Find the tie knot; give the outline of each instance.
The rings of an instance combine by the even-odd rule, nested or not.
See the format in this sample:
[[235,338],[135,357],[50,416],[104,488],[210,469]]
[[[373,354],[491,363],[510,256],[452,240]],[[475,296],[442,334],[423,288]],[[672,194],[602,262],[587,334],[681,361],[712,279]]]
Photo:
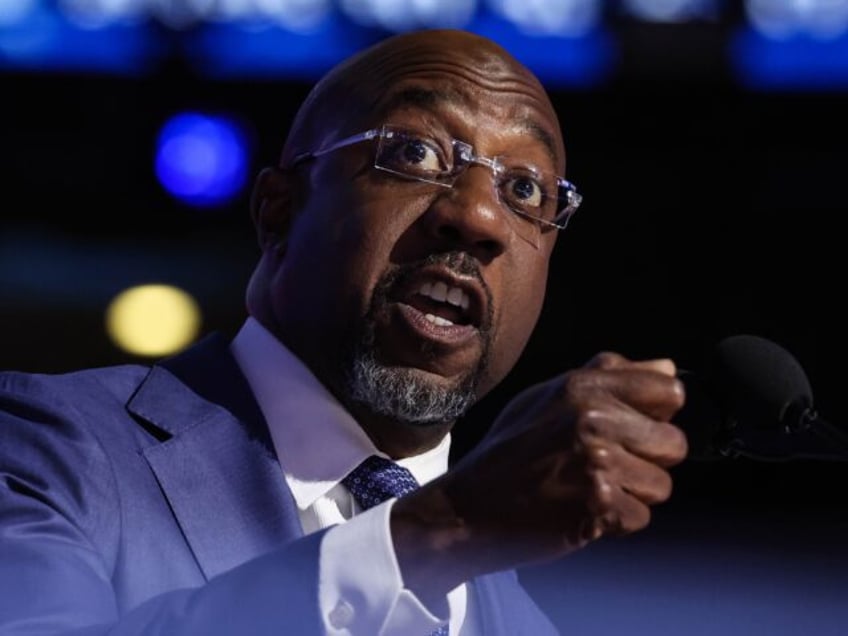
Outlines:
[[368,509],[392,497],[400,497],[418,488],[418,483],[410,471],[390,460],[374,455],[367,458],[349,474],[342,481],[355,497],[360,506],[364,509]]

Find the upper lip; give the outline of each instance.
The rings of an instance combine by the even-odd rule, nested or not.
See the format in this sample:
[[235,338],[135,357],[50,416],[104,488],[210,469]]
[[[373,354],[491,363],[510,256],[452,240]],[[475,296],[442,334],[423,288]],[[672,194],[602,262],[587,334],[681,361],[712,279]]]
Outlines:
[[404,301],[418,293],[423,283],[443,281],[449,288],[456,287],[462,290],[469,297],[469,307],[463,312],[470,324],[479,329],[483,327],[484,319],[488,312],[488,296],[482,283],[476,277],[468,275],[459,275],[448,267],[439,265],[429,265],[416,270],[409,275],[402,285],[397,300]]

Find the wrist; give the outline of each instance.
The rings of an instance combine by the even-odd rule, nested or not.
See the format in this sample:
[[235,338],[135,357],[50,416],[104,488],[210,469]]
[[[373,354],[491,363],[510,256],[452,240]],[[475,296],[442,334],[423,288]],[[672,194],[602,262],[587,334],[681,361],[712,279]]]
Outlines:
[[460,516],[456,514],[450,500],[437,481],[399,499],[393,506],[390,521],[392,539],[404,586],[412,592],[436,615],[444,615],[447,610],[446,599],[447,593],[476,574],[464,554],[468,554],[466,549],[470,531]]

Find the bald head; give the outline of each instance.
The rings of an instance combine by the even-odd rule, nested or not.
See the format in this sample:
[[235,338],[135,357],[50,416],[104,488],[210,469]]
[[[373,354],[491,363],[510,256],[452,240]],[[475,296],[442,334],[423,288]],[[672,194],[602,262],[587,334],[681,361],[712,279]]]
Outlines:
[[[554,110],[540,81],[507,51],[493,41],[469,32],[456,30],[425,30],[395,35],[367,48],[333,68],[314,87],[302,105],[294,121],[281,158],[281,165],[287,165],[299,154],[324,145],[333,140],[362,128],[368,118],[396,107],[398,99],[426,99],[423,91],[413,91],[398,95],[398,87],[411,77],[423,81],[439,76],[452,76],[460,86],[464,79],[475,85],[505,92],[533,94],[556,127],[554,134],[538,131],[549,136],[547,140],[559,162],[563,160],[560,131]],[[462,99],[470,97],[459,94],[441,95],[435,90],[429,90],[432,98]]]

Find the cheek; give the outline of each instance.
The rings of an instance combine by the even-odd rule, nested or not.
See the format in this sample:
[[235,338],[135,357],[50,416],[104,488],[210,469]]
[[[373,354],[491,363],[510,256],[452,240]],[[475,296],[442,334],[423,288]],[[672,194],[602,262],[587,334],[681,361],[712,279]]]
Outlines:
[[349,199],[349,205],[339,213],[333,224],[334,264],[340,271],[341,276],[367,292],[366,305],[370,300],[371,292],[391,265],[393,251],[403,230],[399,216],[391,207],[391,202],[386,202],[370,197],[360,195]]
[[524,349],[537,323],[544,301],[547,279],[547,258],[544,263],[532,262],[525,264],[524,275],[511,277],[505,282],[501,304],[501,310],[496,318],[496,330],[491,353],[490,368],[493,384],[501,380],[514,366]]
[[368,195],[356,187],[344,188],[336,187],[332,193],[326,191],[316,195],[308,209],[304,209],[303,227],[296,228],[291,245],[298,247],[290,266],[301,271],[291,273],[305,285],[300,295],[311,297],[313,304],[313,314],[321,313],[325,322],[346,323],[364,315],[369,309],[374,288],[390,266],[391,255],[399,235],[403,230],[400,217],[392,208],[393,201]]
[[360,270],[350,262],[358,257],[358,246],[361,242],[361,231],[355,222],[355,217],[349,214],[350,203],[344,192],[336,188],[334,192],[314,195],[307,206],[300,210],[290,229],[286,252],[281,261],[274,286],[278,311],[283,322],[300,324],[299,330],[309,325],[326,333],[337,323],[341,315],[348,319],[361,303],[357,301],[355,291],[362,285],[356,280]]

